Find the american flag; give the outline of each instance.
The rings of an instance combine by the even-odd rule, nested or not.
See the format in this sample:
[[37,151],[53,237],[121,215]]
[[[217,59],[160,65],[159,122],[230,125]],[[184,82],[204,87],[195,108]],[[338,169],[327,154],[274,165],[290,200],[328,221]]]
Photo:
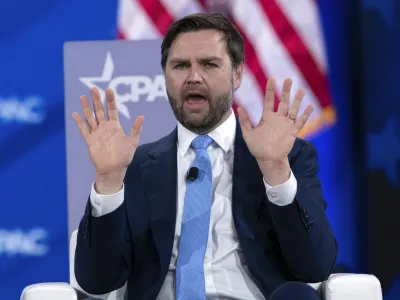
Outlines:
[[292,92],[303,86],[307,91],[300,113],[310,103],[314,104],[315,109],[308,122],[300,133],[301,137],[307,137],[319,132],[323,128],[332,125],[336,119],[335,111],[331,101],[327,77],[327,62],[316,0],[119,0],[118,15],[118,34],[120,39],[136,40],[143,39],[155,39],[162,38],[166,33],[169,27],[174,21],[188,14],[199,12],[221,12],[231,20],[243,36],[245,44],[245,70],[240,88],[235,92],[234,107],[238,105],[245,107],[249,114],[253,124],[257,124],[261,116],[263,99],[268,78],[275,77],[277,84],[277,100],[285,78],[293,78]]

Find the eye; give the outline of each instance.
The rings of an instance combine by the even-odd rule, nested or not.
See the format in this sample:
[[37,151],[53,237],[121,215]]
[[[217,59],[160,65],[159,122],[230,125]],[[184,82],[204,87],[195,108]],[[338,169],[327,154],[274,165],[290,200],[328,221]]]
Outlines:
[[185,69],[183,68],[187,67],[187,65],[183,63],[180,63],[176,65],[175,64],[174,69]]
[[209,68],[214,68],[218,67],[216,64],[212,63],[206,63],[206,67]]

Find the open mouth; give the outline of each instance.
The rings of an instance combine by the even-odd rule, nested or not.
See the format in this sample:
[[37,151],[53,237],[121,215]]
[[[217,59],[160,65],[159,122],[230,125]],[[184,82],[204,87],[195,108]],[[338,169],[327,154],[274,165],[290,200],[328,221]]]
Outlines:
[[203,95],[199,93],[189,93],[185,98],[186,105],[192,108],[199,108],[203,106],[207,101],[206,97]]
[[186,96],[186,100],[190,99],[197,100],[205,100],[206,97],[204,93],[198,92],[189,92],[184,96]]
[[191,94],[187,96],[186,97],[186,101],[190,102],[199,101],[205,101],[206,99],[203,95],[199,94]]

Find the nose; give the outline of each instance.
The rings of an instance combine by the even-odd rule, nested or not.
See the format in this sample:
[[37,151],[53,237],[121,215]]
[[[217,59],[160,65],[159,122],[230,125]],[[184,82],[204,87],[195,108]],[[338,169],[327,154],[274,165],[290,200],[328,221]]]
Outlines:
[[203,79],[202,78],[200,71],[200,70],[197,65],[194,65],[194,64],[190,67],[189,72],[186,81],[188,83],[201,83]]

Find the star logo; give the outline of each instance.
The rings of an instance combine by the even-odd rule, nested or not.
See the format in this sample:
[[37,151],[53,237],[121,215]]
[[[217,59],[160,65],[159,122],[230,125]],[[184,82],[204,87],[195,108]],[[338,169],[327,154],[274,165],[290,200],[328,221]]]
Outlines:
[[[113,90],[119,113],[129,120],[131,117],[127,104],[130,102],[138,102],[145,96],[145,102],[154,102],[157,97],[162,97],[163,99],[167,99],[165,83],[165,79],[162,74],[156,75],[154,78],[140,75],[134,76],[114,76],[114,71],[115,67],[113,59],[110,52],[107,52],[102,74],[101,76],[91,77],[80,77],[79,81],[84,84],[88,88],[97,87],[100,93],[101,100],[104,106],[105,104],[105,89],[110,88]],[[121,93],[119,87],[125,88],[125,93]]]
[[370,170],[380,169],[384,171],[389,181],[395,185],[399,184],[399,176],[400,144],[400,139],[399,135],[396,131],[397,121],[393,116],[387,122],[381,133],[369,133],[367,138],[368,146],[368,166]]
[[[105,89],[95,83],[106,83],[110,82],[113,76],[114,68],[114,63],[110,52],[107,52],[105,63],[103,69],[102,75],[99,77],[80,77],[79,80],[86,86],[90,89],[93,87],[97,87],[100,93],[101,100],[104,106],[105,102]],[[118,111],[124,116],[129,119],[130,115],[129,111],[125,103],[127,101],[121,101],[121,99],[116,99]]]

